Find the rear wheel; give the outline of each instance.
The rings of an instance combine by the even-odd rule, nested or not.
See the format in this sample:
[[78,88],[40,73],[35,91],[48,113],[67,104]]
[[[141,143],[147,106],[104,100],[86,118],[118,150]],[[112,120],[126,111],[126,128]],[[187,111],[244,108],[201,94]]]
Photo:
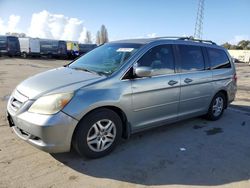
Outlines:
[[23,58],[27,58],[27,53],[25,52],[23,52],[22,55]]
[[80,121],[78,126],[74,134],[73,142],[73,146],[78,153],[83,156],[90,158],[97,158],[102,157],[110,153],[114,149],[122,134],[122,122],[120,118],[114,111],[107,109],[101,109],[92,112],[85,117]]
[[221,93],[217,93],[214,97],[211,103],[207,114],[206,113],[206,118],[210,120],[218,120],[222,115],[224,111],[226,102],[226,99],[224,94],[220,92]]

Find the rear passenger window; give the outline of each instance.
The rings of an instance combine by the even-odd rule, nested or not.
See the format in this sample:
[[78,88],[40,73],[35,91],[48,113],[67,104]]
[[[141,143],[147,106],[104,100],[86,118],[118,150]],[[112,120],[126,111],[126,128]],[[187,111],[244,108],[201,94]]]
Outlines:
[[179,50],[180,54],[181,64],[181,71],[183,72],[200,71],[205,69],[205,65],[202,51],[201,47],[197,46],[187,45],[178,45]]
[[231,68],[231,65],[229,60],[228,57],[224,51],[219,49],[207,48],[209,59],[211,64],[211,68],[213,69],[230,68]]
[[152,75],[159,75],[170,74],[174,73],[174,60],[173,53],[171,45],[159,45],[161,46],[157,46],[151,49],[143,55],[137,63],[137,66],[147,66],[152,68]]

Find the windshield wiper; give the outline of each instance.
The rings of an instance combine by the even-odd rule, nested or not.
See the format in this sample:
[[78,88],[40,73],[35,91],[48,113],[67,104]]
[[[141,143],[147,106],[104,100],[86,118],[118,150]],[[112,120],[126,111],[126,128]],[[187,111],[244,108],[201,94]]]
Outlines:
[[104,72],[100,71],[99,72],[95,72],[98,74],[102,76],[102,75],[107,76],[110,74],[108,72]]
[[99,75],[103,75],[99,72],[92,71],[90,70],[85,68],[79,67],[69,67],[76,70],[79,70],[91,73]]

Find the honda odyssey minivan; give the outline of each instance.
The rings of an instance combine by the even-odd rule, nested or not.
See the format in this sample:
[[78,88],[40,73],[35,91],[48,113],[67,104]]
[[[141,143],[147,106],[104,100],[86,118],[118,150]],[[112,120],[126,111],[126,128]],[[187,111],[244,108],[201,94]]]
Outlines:
[[127,138],[132,134],[146,129],[171,123],[196,116],[203,116],[210,120],[218,120],[222,115],[225,108],[235,99],[237,78],[234,65],[230,56],[224,48],[211,41],[197,40],[190,38],[174,38],[160,37],[162,38],[127,40],[112,42],[100,46],[66,66],[50,70],[31,77],[19,84],[13,92],[8,102],[7,108],[9,124],[19,137],[36,147],[49,153],[66,152],[73,148],[81,155],[91,158],[101,157],[111,152],[121,138]]

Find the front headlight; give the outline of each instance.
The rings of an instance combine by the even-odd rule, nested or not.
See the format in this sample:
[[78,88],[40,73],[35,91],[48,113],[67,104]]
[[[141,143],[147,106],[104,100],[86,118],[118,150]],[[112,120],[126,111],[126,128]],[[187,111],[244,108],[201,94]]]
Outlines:
[[28,111],[31,112],[41,114],[48,114],[48,115],[57,113],[58,112],[66,106],[73,96],[73,93],[61,93],[57,94],[49,95],[41,97],[32,104]]

